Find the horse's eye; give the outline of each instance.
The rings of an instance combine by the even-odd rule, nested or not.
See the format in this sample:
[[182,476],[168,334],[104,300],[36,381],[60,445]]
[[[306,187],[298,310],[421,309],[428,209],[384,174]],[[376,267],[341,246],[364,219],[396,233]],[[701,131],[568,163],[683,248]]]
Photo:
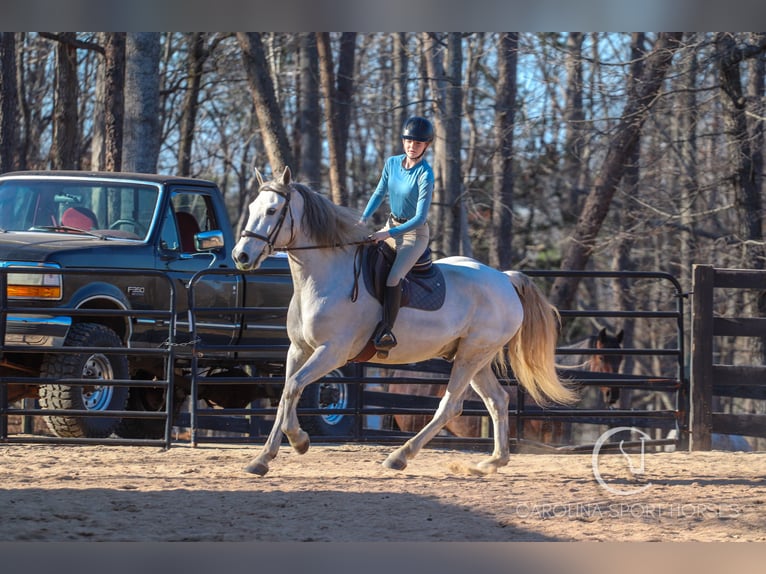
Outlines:
[[268,209],[267,210],[267,215],[272,215],[276,214],[277,211],[276,208],[270,208]]

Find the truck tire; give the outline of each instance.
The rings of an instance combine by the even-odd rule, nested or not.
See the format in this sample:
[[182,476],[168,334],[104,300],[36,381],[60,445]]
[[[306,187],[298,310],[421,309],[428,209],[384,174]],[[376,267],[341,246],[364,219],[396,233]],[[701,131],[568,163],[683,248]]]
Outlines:
[[[101,381],[129,378],[128,362],[125,355],[83,352],[69,354],[59,353],[46,355],[41,366],[41,376],[45,378],[80,378]],[[50,384],[40,386],[39,403],[43,409],[102,410],[124,410],[128,397],[128,388],[115,386]],[[120,418],[96,417],[44,416],[45,420],[51,431],[59,437],[100,438],[109,436],[120,422]],[[122,348],[122,341],[113,330],[100,324],[80,323],[72,326],[64,344],[65,346]]]
[[[355,419],[354,415],[334,412],[340,409],[350,409],[355,408],[357,401],[356,389],[353,384],[330,382],[319,380],[305,388],[301,396],[298,408],[322,409],[324,413],[320,415],[303,415],[298,417],[302,428],[311,435],[333,437],[351,436],[353,432]],[[335,370],[327,377],[341,377],[345,374],[339,370]]]

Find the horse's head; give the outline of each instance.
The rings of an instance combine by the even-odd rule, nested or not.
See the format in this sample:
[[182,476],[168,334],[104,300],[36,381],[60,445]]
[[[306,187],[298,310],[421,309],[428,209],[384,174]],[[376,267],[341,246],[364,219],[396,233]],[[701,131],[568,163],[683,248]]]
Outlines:
[[[616,354],[596,354],[592,355],[589,361],[591,371],[612,374],[618,373],[624,356]],[[615,335],[609,334],[606,328],[602,328],[599,332],[595,339],[595,349],[621,349],[624,333],[622,329]],[[604,401],[607,406],[613,406],[619,398],[620,390],[618,387],[601,387],[600,390]]]
[[249,207],[248,219],[241,233],[240,238],[232,252],[232,256],[239,269],[248,270],[258,268],[265,257],[269,256],[277,248],[286,246],[291,242],[294,231],[294,222],[290,202],[292,195],[291,176],[290,167],[286,167],[279,180],[264,182],[260,173],[256,170],[256,178],[258,185],[258,193]]

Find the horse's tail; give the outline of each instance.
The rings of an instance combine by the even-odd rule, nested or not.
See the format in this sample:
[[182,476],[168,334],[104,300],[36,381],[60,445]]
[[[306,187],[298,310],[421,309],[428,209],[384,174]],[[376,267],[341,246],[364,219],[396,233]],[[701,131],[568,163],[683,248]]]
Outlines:
[[560,317],[558,310],[547,299],[542,292],[528,276],[516,271],[505,271],[520,297],[524,313],[523,321],[519,329],[509,342],[506,351],[501,351],[496,358],[496,365],[502,369],[509,363],[517,380],[538,405],[545,405],[551,401],[561,404],[571,404],[578,399],[577,393],[560,379],[556,370],[555,353]]

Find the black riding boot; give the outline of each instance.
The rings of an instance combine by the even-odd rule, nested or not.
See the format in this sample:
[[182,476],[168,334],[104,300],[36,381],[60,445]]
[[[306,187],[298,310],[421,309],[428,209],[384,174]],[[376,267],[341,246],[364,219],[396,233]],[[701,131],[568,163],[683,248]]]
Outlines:
[[391,330],[394,324],[400,308],[401,302],[401,282],[395,286],[385,286],[382,319],[376,328],[373,343],[378,353],[379,358],[387,358],[389,350],[397,345],[397,341]]

